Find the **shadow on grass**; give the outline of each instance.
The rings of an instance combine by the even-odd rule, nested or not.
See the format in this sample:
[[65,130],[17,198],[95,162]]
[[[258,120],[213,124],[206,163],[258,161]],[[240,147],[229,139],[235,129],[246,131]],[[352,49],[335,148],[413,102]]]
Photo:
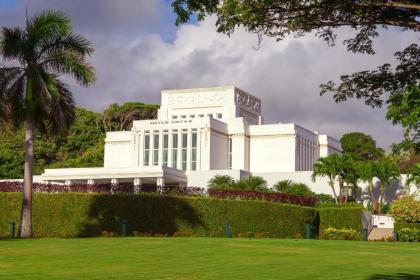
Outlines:
[[399,273],[394,273],[396,274],[375,274],[366,279],[368,280],[420,280],[420,274]]
[[124,221],[126,221],[126,231],[127,235],[136,235],[135,233],[172,236],[175,232],[191,231],[192,229],[205,231],[205,227],[193,207],[184,199],[179,197],[163,196],[113,195],[96,195],[93,199],[88,214],[88,219],[85,223],[80,233],[80,237],[87,237],[100,236],[104,231],[121,234]]

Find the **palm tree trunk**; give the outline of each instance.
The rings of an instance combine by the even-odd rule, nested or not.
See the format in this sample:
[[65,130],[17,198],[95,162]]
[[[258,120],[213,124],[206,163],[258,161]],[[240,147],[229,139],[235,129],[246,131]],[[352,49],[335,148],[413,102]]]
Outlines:
[[21,218],[19,230],[18,237],[23,238],[32,238],[32,194],[33,172],[34,148],[34,122],[33,118],[28,118],[26,121],[25,144],[24,145],[25,155],[24,172],[23,199],[21,213]]
[[337,195],[335,189],[334,185],[334,181],[332,180],[330,180],[330,186],[332,190],[336,204],[339,204]]

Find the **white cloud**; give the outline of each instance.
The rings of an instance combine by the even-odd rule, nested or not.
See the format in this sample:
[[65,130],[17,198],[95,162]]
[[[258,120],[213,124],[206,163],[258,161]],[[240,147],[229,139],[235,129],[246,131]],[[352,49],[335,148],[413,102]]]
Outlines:
[[[295,122],[311,129],[337,137],[344,133],[352,131],[362,131],[370,134],[385,148],[402,137],[400,129],[384,119],[384,110],[372,109],[357,101],[335,104],[330,96],[319,97],[319,84],[331,80],[337,80],[340,75],[366,69],[371,69],[388,61],[393,62],[392,54],[396,50],[401,49],[414,40],[412,34],[395,30],[383,32],[376,44],[377,54],[373,56],[348,53],[338,42],[336,47],[329,47],[321,40],[313,36],[297,39],[290,38],[280,42],[265,37],[259,50],[254,50],[257,40],[255,35],[239,31],[230,38],[215,31],[214,20],[210,19],[197,25],[186,25],[179,27],[174,42],[166,42],[157,34],[150,34],[134,39],[128,44],[110,40],[98,46],[93,61],[98,70],[99,79],[96,85],[77,94],[79,104],[100,110],[112,102],[137,101],[160,103],[160,89],[215,86],[220,85],[236,85],[263,99],[263,110],[267,122]],[[339,33],[345,36],[345,30]]]

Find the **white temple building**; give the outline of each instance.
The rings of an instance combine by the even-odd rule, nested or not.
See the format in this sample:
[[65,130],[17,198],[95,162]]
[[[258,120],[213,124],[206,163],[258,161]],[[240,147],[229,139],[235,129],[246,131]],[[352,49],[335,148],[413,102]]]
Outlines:
[[[234,86],[221,87],[168,90],[161,91],[161,104],[157,119],[134,121],[131,131],[107,132],[105,142],[104,167],[94,168],[81,168],[47,169],[41,176],[42,181],[71,184],[75,183],[134,182],[134,184],[181,185],[187,186],[206,187],[208,182],[214,175],[223,174],[229,175],[238,180],[251,175],[264,177],[270,186],[279,180],[290,179],[308,183],[313,164],[318,158],[334,153],[341,153],[340,142],[326,135],[322,135],[293,123],[264,124],[260,99]],[[329,192],[328,185],[322,184],[326,189],[318,192]]]

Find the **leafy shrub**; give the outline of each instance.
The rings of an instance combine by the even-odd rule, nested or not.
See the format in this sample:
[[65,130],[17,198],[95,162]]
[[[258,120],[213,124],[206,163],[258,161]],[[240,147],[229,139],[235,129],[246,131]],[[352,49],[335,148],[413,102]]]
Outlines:
[[274,189],[279,192],[282,193],[290,194],[295,195],[309,196],[313,196],[315,195],[306,184],[302,183],[296,183],[290,180],[282,180],[284,181],[280,181],[273,186]]
[[332,195],[326,194],[316,194],[314,195],[317,200],[318,204],[333,203],[335,203],[334,197]]
[[320,222],[319,227],[319,236],[321,239],[325,238],[324,233],[326,229],[330,228],[334,228],[338,229],[343,228],[352,229],[360,233],[362,230],[362,223],[361,219],[362,211],[363,210],[362,206],[358,205],[359,206],[347,207],[322,207],[318,208],[319,212],[319,218]]
[[227,175],[215,175],[208,183],[208,188],[215,189],[232,189],[235,182],[233,178],[231,176]]
[[314,206],[316,203],[316,199],[312,197],[300,196],[274,192],[263,192],[251,190],[229,190],[213,189],[209,189],[208,192],[209,196],[219,198],[231,199],[254,200],[262,200],[266,201],[275,202],[294,204],[308,206]]
[[[97,236],[120,233],[122,228],[122,221],[126,219],[127,232],[138,235],[146,233],[152,236],[162,235],[173,236],[224,236],[225,222],[229,222],[231,235],[235,236],[242,232],[252,232],[257,235],[263,232],[269,233],[267,237],[273,237],[282,238],[305,234],[305,224],[309,223],[313,228],[317,224],[317,211],[312,208],[295,205],[275,203],[260,201],[229,200],[195,196],[171,196],[142,193],[137,195],[127,194],[114,194],[58,193],[54,194],[42,193],[35,193],[33,203],[33,225],[35,237],[62,237]],[[13,221],[19,222],[21,202],[21,193],[0,193],[0,235],[7,235],[9,231],[9,224]]]
[[323,238],[329,240],[361,240],[361,233],[353,229],[348,229],[344,228],[340,229],[329,227],[323,231]]
[[397,231],[398,237],[398,241],[407,242],[420,242],[420,229],[412,228],[403,228]]
[[391,204],[391,213],[394,217],[396,221],[396,222],[419,223],[420,223],[420,201],[416,200],[412,197],[406,196],[408,197],[403,197],[395,201]]
[[[86,184],[75,184],[69,185],[51,184],[33,183],[33,192],[52,193],[65,193],[69,192],[88,193],[111,193],[115,194],[120,193],[134,193],[138,192],[153,193],[157,193],[177,195],[203,195],[206,193],[205,189],[196,187],[190,187],[168,186],[158,187],[155,185],[146,185],[137,187],[130,183],[110,184],[111,183],[90,185]],[[0,182],[0,192],[22,192],[23,188],[22,182]]]

